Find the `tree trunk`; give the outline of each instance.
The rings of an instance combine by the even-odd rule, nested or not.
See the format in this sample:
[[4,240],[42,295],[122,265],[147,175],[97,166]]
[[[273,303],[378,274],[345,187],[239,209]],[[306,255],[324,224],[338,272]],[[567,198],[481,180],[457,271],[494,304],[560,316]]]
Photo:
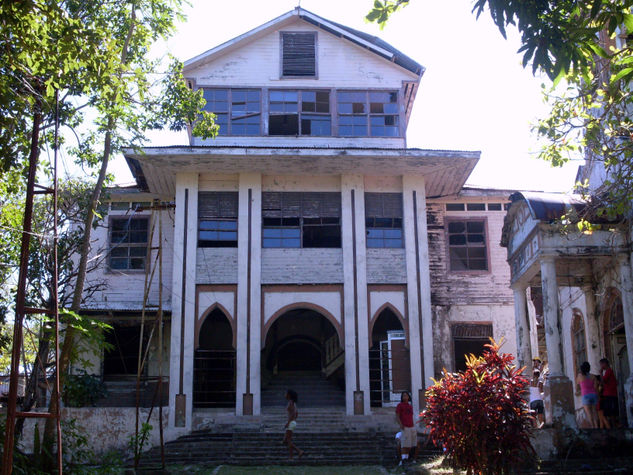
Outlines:
[[[107,124],[101,165],[96,183],[92,193],[91,200],[84,224],[84,235],[73,296],[70,310],[76,313],[80,313],[83,294],[90,249],[91,234],[95,216],[95,211],[98,206],[107,172],[107,168],[112,149],[112,140],[117,121],[114,115],[109,115]],[[59,373],[60,381],[60,388],[63,388],[64,381],[75,341],[76,331],[70,327],[66,327],[63,344],[59,355],[56,369]],[[119,71],[119,78],[121,78],[126,66],[129,46],[134,32],[136,14],[134,5],[132,3],[130,15],[130,23],[120,56],[121,67]],[[46,419],[42,446],[44,455],[52,461],[52,449],[56,428],[55,419]],[[55,389],[52,394],[49,409],[49,413],[56,413],[58,409],[58,403]],[[116,96],[116,91],[112,91],[110,98]]]
[[[78,313],[81,309],[82,297],[90,248],[91,235],[95,214],[95,210],[98,206],[103,186],[106,176],[107,168],[111,152],[112,133],[110,131],[114,126],[114,119],[110,118],[108,124],[108,131],[105,136],[103,157],[97,181],[92,193],[90,205],[84,223],[84,234],[73,297],[70,310]],[[68,325],[65,330],[64,339],[56,369],[59,373],[60,379],[60,388],[63,388],[64,381],[74,344],[76,330]],[[44,433],[42,442],[43,456],[52,460],[53,446],[55,438],[56,426],[55,419],[46,419]],[[49,407],[49,412],[54,414],[57,410],[57,395],[55,387],[52,392]]]
[[[27,383],[25,390],[25,394],[23,402],[21,406],[21,411],[26,412],[30,411],[37,401],[37,396],[39,379],[42,374],[46,379],[46,370],[48,363],[48,358],[50,347],[51,330],[49,326],[45,325],[42,332],[42,336],[39,341],[38,346],[38,350],[31,374]],[[25,418],[19,418],[16,423],[15,432],[16,441],[20,439],[22,434]]]

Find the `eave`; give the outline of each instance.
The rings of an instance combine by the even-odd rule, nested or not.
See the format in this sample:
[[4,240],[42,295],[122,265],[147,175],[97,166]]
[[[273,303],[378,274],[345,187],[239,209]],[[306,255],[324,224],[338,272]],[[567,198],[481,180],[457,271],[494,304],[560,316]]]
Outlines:
[[260,173],[268,175],[327,175],[358,174],[380,176],[418,175],[425,177],[427,197],[436,197],[456,194],[460,191],[479,159],[480,151],[453,151],[447,150],[358,148],[236,147],[227,146],[195,147],[177,147],[148,147],[139,152],[131,149],[125,150],[125,156],[132,172],[142,189],[164,196],[173,196],[175,191],[175,175],[180,172],[230,174],[243,173]]

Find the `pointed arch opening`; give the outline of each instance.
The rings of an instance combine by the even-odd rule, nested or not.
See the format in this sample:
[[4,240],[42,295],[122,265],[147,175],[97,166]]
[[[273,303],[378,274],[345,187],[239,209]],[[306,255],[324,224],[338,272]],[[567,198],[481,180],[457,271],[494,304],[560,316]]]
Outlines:
[[193,402],[194,407],[235,407],[235,362],[234,333],[230,320],[220,306],[216,305],[211,307],[201,324],[196,335],[196,347],[194,351],[194,379]]
[[371,321],[371,342],[369,353],[370,402],[373,407],[392,406],[399,402],[401,391],[410,391],[411,385],[411,376],[408,344],[405,329],[402,322],[402,318],[390,304],[384,304]]

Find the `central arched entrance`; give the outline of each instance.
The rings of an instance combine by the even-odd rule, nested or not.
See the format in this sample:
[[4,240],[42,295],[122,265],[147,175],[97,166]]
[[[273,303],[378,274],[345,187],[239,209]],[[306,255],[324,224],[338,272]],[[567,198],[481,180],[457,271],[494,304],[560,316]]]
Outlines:
[[265,338],[261,356],[262,398],[262,407],[282,406],[286,404],[284,397],[287,389],[293,389],[299,394],[299,407],[320,407],[345,406],[344,383],[344,355],[335,320],[312,308],[302,307],[285,310],[273,317],[265,327]]

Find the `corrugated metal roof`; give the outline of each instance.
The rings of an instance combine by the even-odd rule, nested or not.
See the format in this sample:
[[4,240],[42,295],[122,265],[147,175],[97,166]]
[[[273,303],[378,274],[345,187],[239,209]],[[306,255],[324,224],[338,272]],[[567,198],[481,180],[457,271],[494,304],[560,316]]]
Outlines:
[[531,213],[533,218],[542,221],[551,221],[560,218],[572,209],[579,213],[587,207],[588,203],[579,195],[545,192],[533,192],[524,191],[514,193],[509,197],[512,203],[519,201],[525,201]]
[[[354,29],[330,20],[328,20],[302,8],[298,11],[305,11],[311,14],[312,17],[316,17],[341,29],[353,35],[357,36],[370,43],[378,47],[388,51],[394,55],[393,62],[417,75],[422,75],[426,71],[424,67],[388,43],[377,37],[359,30]],[[299,16],[306,21],[316,25],[329,32],[338,36],[336,32],[332,30],[325,25],[313,21],[311,17],[303,15],[299,12]],[[354,39],[348,38],[352,41]]]

